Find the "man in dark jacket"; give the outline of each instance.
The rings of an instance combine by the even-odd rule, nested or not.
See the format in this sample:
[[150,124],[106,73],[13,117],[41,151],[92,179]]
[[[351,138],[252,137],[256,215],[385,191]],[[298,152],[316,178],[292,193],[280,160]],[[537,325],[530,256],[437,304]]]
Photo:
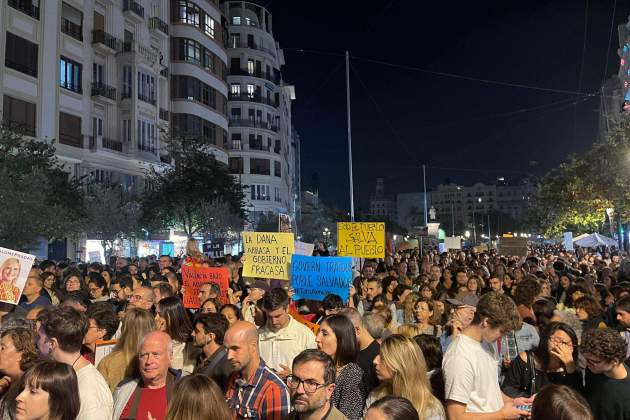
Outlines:
[[223,341],[225,333],[229,325],[227,320],[222,314],[212,313],[209,313],[200,315],[196,318],[192,334],[195,347],[201,348],[202,352],[193,373],[199,373],[205,375],[214,380],[221,389],[225,392],[228,378],[232,370],[231,364],[227,361],[227,351],[223,345]]

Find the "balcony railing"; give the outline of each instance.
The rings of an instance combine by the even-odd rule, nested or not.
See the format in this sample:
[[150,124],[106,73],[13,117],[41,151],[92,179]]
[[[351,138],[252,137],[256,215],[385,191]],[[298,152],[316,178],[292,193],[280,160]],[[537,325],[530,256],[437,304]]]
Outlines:
[[156,100],[154,96],[149,95],[138,92],[138,99],[151,104],[154,105],[156,105]]
[[253,49],[265,52],[269,54],[275,58],[276,56],[276,52],[268,48],[261,46],[256,43],[246,42],[235,42],[233,41],[229,43],[229,48],[242,48]]
[[169,111],[165,109],[161,108],[159,110],[159,117],[160,119],[165,121],[169,121]]
[[130,11],[131,12],[142,18],[144,18],[144,9],[140,4],[135,1],[131,0],[124,0],[123,5],[123,11],[126,12]]
[[230,118],[229,123],[231,126],[240,127],[247,127],[260,128],[270,130],[278,133],[280,128],[264,121],[260,121],[248,119],[234,118]]
[[275,84],[279,84],[280,78],[276,76],[276,74],[272,72],[260,71],[256,71],[250,72],[246,69],[231,67],[229,70],[229,75],[236,76],[248,76],[262,78],[266,80],[270,81]]
[[261,103],[266,104],[273,107],[278,108],[279,105],[273,99],[256,94],[242,93],[237,94],[229,93],[229,100],[238,101],[243,101]]
[[35,19],[39,19],[39,11],[40,13],[39,7],[33,4],[32,0],[9,0],[8,5],[13,8],[22,12]]
[[155,29],[160,31],[167,35],[169,34],[169,31],[168,24],[160,19],[159,17],[151,17],[149,21],[149,28],[151,29]]
[[100,82],[95,82],[97,83],[92,83],[91,88],[91,96],[101,96],[110,99],[114,101],[116,100],[116,88],[113,87]]
[[123,145],[122,141],[106,138],[102,138],[102,147],[108,149],[112,150],[123,153]]
[[154,145],[150,145],[139,143],[137,145],[137,149],[141,151],[148,152],[154,154],[156,153],[156,148]]
[[83,27],[67,19],[62,17],[61,24],[61,31],[66,34],[80,41],[83,41]]
[[92,44],[102,44],[116,52],[120,50],[121,46],[121,42],[115,37],[102,30],[92,30]]

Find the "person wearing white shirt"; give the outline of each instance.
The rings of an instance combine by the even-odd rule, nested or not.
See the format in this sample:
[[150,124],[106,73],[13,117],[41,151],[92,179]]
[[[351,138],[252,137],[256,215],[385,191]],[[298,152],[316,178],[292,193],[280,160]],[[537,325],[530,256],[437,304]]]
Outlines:
[[445,383],[445,395],[447,414],[450,420],[482,419],[486,420],[516,418],[529,415],[528,411],[523,410],[517,407],[531,405],[532,400],[522,398],[512,399],[502,393],[498,379],[498,366],[494,355],[487,344],[494,342],[507,332],[514,329],[519,318],[518,312],[513,301],[507,295],[490,292],[483,295],[477,304],[474,319],[451,344],[445,354],[442,363]]
[[287,292],[281,288],[273,288],[264,296],[262,306],[267,318],[266,324],[259,331],[259,349],[261,357],[269,367],[275,370],[282,378],[291,373],[290,369],[293,359],[304,350],[316,348],[315,337],[312,331],[289,315],[289,298]]

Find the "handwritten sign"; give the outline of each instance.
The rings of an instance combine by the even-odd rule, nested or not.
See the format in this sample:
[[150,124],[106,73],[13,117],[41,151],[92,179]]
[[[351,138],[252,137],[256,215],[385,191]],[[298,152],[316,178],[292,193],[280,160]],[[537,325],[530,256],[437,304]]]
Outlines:
[[306,299],[323,300],[326,295],[331,294],[338,294],[344,301],[348,300],[349,288],[352,281],[352,258],[348,257],[315,257],[309,256],[293,255],[291,265],[291,284],[294,290],[293,300]]
[[314,248],[314,244],[311,244],[299,241],[295,241],[295,254],[299,255],[312,256]]
[[25,284],[34,261],[36,257],[33,255],[20,252],[5,248],[0,247],[0,301],[14,304],[18,303]]
[[291,258],[295,251],[294,236],[292,233],[258,232],[243,232],[244,252],[245,256],[243,268],[243,276],[248,277],[254,277],[289,280],[289,269]]
[[379,222],[372,223],[370,222],[337,222],[338,256],[352,256],[366,258],[385,258],[385,223]]
[[185,308],[199,308],[202,302],[199,301],[199,290],[202,285],[208,283],[214,283],[218,285],[221,292],[220,299],[223,304],[228,303],[227,291],[229,287],[229,270],[225,267],[204,267],[182,266],[182,277],[184,289],[183,303]]
[[498,251],[500,255],[507,256],[526,256],[528,249],[528,238],[508,238],[504,237],[500,239]]
[[461,237],[459,236],[454,236],[452,237],[445,237],[444,240],[444,245],[447,250],[460,250],[461,248]]

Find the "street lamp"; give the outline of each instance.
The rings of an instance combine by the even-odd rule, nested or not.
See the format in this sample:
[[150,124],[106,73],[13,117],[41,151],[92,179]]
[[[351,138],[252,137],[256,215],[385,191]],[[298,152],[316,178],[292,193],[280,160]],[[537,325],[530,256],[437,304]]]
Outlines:
[[464,236],[468,239],[470,238],[471,234],[469,230],[466,230],[464,234]]
[[322,233],[326,246],[329,246],[329,241],[330,235],[331,233],[327,227],[325,227]]
[[482,202],[482,198],[480,197],[478,197],[475,204],[474,202],[473,205],[473,213],[472,211],[473,219],[473,237],[475,244],[477,241],[476,230],[475,211],[475,207],[477,203],[481,203]]

